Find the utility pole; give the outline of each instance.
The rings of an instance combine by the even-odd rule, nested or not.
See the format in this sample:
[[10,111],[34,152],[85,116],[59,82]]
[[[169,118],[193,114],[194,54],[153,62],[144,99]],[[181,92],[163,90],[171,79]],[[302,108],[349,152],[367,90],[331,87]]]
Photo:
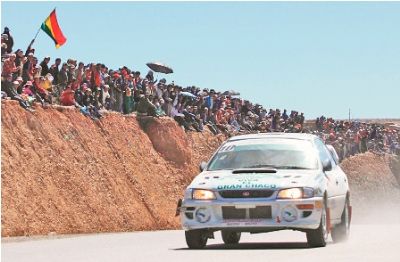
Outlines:
[[349,123],[351,120],[351,109],[349,107]]

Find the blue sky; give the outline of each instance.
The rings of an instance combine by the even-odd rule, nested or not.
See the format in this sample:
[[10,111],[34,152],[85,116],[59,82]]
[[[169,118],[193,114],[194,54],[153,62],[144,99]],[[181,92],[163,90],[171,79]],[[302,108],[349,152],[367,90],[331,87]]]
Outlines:
[[145,74],[148,69],[145,64],[151,61],[161,61],[171,66],[176,73],[166,76],[167,80],[184,86],[195,85],[204,88],[213,88],[220,91],[232,89],[241,92],[241,97],[261,104],[268,108],[294,109],[305,113],[307,118],[314,118],[322,114],[339,118],[347,118],[350,107],[354,118],[381,118],[400,117],[400,32],[400,3],[314,2],[302,3],[283,2],[138,2],[1,2],[2,28],[8,25],[15,40],[15,48],[25,49],[41,24],[56,5],[59,23],[68,42],[59,49],[55,49],[53,41],[41,31],[34,44],[39,61],[46,55],[63,58],[75,58],[86,63],[101,62],[114,69],[124,64]]

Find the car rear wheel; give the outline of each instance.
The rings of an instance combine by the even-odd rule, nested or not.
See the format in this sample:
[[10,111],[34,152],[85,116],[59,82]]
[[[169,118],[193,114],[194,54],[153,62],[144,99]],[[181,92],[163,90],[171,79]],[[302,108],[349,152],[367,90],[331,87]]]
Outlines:
[[241,232],[236,232],[232,231],[222,230],[221,233],[223,241],[226,244],[238,244],[240,240],[241,236]]
[[187,244],[190,249],[200,249],[205,247],[207,243],[208,238],[206,232],[203,230],[187,230],[189,231],[185,231],[185,235],[186,241]]
[[350,220],[349,207],[350,209],[349,201],[347,200],[343,211],[341,219],[341,223],[335,226],[332,230],[331,235],[334,242],[340,242],[345,241],[348,239],[350,232]]
[[306,236],[307,234],[307,240],[309,247],[322,247],[326,246],[327,239],[329,234],[328,229],[328,221],[326,208],[324,203],[322,208],[321,219],[319,227],[316,229],[307,231]]

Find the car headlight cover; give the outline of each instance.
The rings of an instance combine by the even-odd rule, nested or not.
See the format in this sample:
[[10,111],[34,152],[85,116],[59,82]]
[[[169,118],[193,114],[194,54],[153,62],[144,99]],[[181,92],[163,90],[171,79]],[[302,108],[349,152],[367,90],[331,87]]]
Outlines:
[[306,187],[304,188],[294,188],[284,189],[280,191],[279,192],[277,198],[282,199],[293,199],[308,198],[312,198],[314,195],[314,190],[311,188]]
[[216,199],[215,193],[209,190],[197,189],[193,189],[192,194],[192,199],[199,200],[211,200]]

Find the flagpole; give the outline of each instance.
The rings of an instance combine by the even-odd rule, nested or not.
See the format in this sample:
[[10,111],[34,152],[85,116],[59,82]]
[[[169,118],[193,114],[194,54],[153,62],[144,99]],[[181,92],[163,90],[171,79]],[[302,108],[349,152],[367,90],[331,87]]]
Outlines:
[[35,35],[35,36],[32,41],[32,43],[33,43],[35,39],[36,39],[38,35],[41,30],[41,26],[40,26],[36,34]]
[[27,51],[30,51],[31,47],[38,35],[41,30],[41,28],[40,26],[34,37],[27,48]]

